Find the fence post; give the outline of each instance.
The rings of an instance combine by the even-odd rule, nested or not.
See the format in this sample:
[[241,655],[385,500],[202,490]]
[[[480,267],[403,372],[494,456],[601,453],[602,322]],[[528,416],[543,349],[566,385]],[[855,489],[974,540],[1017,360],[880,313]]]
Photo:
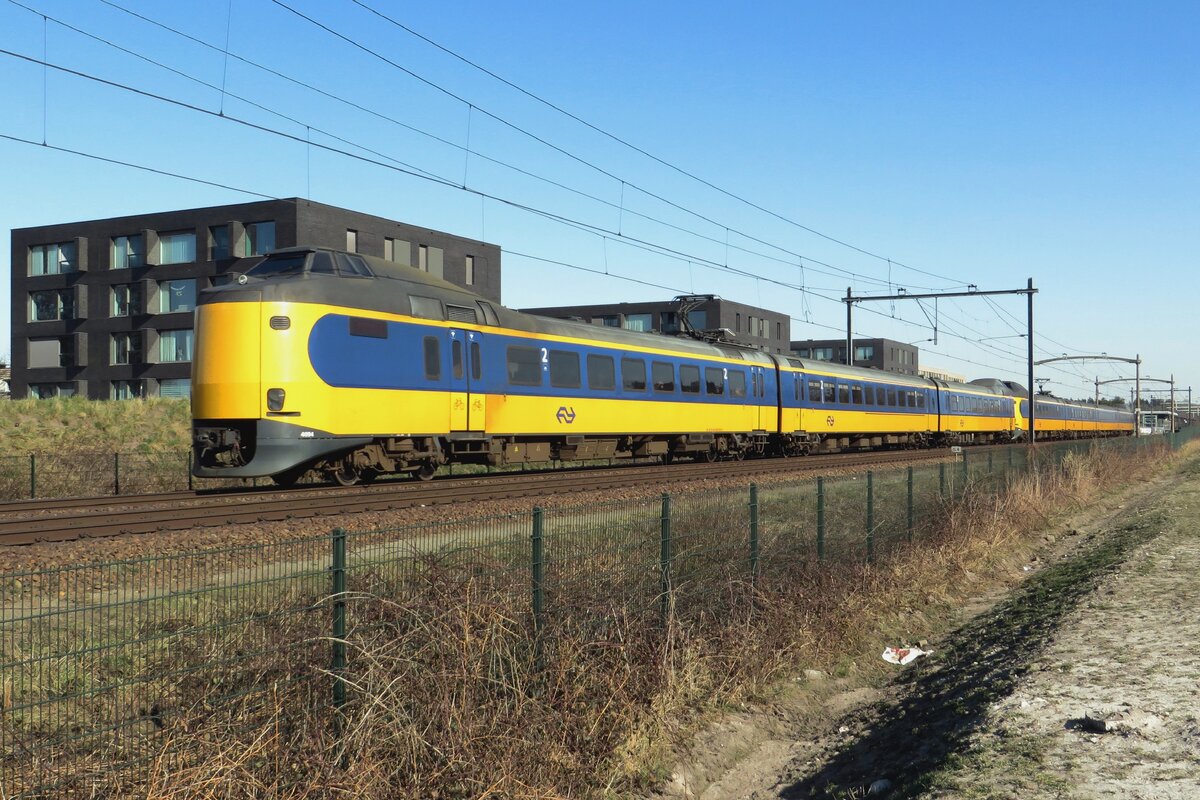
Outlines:
[[30,454],[30,499],[36,499],[36,457],[34,454]]
[[114,452],[114,461],[113,465],[114,469],[114,495],[120,495],[120,467],[119,452]]
[[750,490],[750,566],[752,582],[756,586],[759,568],[759,519],[758,492],[756,483],[750,483]]
[[914,538],[914,475],[913,466],[907,467],[907,540],[910,544]]
[[866,531],[867,563],[873,563],[874,559],[874,504],[873,481],[873,472],[868,470],[867,475],[866,518]]
[[825,501],[824,478],[819,476],[817,479],[817,553],[818,561],[825,561]]
[[543,508],[535,507],[532,513],[531,561],[532,581],[532,601],[534,620],[535,644],[535,665],[537,670],[541,671],[543,664],[542,635],[544,606],[544,555],[543,532]]
[[671,512],[670,497],[669,493],[663,493],[660,526],[660,572],[661,610],[664,621],[668,619],[670,611],[670,600],[671,578],[670,572],[671,556]]
[[188,491],[194,491],[193,482],[193,476],[192,472],[193,468],[193,460],[194,456],[193,451],[189,450],[187,454],[187,479]]
[[346,534],[344,529],[339,527],[332,530],[332,556],[331,575],[333,600],[332,611],[332,648],[331,671],[334,677],[332,697],[335,714],[335,724],[340,737],[341,725],[340,709],[344,706],[346,699],[346,688],[344,675],[346,658],[346,614],[345,603],[346,581]]

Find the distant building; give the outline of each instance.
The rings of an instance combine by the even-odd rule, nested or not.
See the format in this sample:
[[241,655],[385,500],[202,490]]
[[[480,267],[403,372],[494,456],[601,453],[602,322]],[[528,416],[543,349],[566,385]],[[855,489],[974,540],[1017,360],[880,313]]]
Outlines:
[[949,382],[965,383],[967,379],[965,375],[935,368],[922,368],[918,370],[918,375],[934,380],[939,380]]
[[[697,300],[688,304],[687,319],[693,330],[727,329],[735,341],[770,353],[787,354],[790,334],[790,318],[785,314],[710,296],[696,296]],[[667,334],[679,333],[683,328],[680,318],[680,301],[676,299],[667,301],[531,308],[520,309],[525,313],[563,319],[577,319],[591,324]]]
[[[887,339],[865,339],[857,338],[853,340],[855,366],[868,367],[910,375],[918,375],[918,349],[912,345]],[[811,340],[790,342],[790,353],[800,358],[845,364],[846,339],[834,340]]]
[[437,275],[499,303],[502,255],[498,246],[306,200],[293,198],[16,229],[12,231],[12,321],[11,388],[13,398],[80,395],[95,399],[189,395],[196,294],[231,273],[244,272],[269,250],[294,246],[326,247],[380,257]]

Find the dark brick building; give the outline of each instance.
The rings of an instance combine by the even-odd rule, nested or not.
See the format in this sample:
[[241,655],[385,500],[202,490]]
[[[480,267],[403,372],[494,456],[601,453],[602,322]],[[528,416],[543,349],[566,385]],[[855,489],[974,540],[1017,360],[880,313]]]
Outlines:
[[430,272],[500,303],[501,252],[498,246],[297,198],[291,198],[16,229],[12,231],[12,388],[13,398],[78,394],[94,399],[190,394],[193,314],[197,292],[227,274],[245,271],[268,250],[293,246],[315,246],[347,250],[380,257]]
[[[702,296],[686,311],[692,330],[725,329],[732,332],[734,341],[772,353],[787,354],[789,345],[790,319],[784,314],[711,296]],[[578,319],[592,324],[669,334],[681,331],[680,304],[677,299],[668,301],[532,308],[520,309],[526,313],[564,319]]]
[[[873,367],[878,369],[912,375],[918,375],[918,348],[912,345],[888,339],[865,339],[857,338],[853,340],[854,350],[854,366]],[[834,340],[819,340],[791,341],[790,352],[800,358],[829,361],[845,365],[846,339]]]

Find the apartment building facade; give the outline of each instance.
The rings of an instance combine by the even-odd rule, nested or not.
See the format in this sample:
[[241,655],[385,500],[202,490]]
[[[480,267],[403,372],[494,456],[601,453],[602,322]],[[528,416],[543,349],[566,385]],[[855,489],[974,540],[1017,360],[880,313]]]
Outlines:
[[189,395],[196,293],[246,269],[272,249],[295,246],[327,247],[378,256],[434,274],[500,303],[501,253],[499,246],[298,198],[291,198],[14,229],[11,238],[12,398],[82,395],[94,399]]

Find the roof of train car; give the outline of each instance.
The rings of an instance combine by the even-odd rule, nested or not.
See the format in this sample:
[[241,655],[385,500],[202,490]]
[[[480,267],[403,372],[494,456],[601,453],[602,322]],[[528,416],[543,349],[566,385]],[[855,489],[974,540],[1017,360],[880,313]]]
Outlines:
[[760,350],[732,343],[720,342],[714,343],[690,337],[641,332],[527,314],[497,304],[448,281],[412,267],[369,255],[346,253],[325,248],[299,247],[272,251],[268,256],[315,252],[344,253],[364,260],[377,279],[365,286],[362,278],[309,272],[299,281],[296,275],[255,277],[251,266],[245,283],[234,283],[205,289],[205,299],[230,299],[240,291],[270,289],[270,299],[313,302],[386,313],[411,314],[410,296],[430,297],[456,305],[478,308],[477,303],[485,303],[494,311],[500,328],[570,338],[587,339],[619,346],[668,350],[676,354],[689,353],[697,357],[738,359],[761,364],[772,364],[770,356]]

